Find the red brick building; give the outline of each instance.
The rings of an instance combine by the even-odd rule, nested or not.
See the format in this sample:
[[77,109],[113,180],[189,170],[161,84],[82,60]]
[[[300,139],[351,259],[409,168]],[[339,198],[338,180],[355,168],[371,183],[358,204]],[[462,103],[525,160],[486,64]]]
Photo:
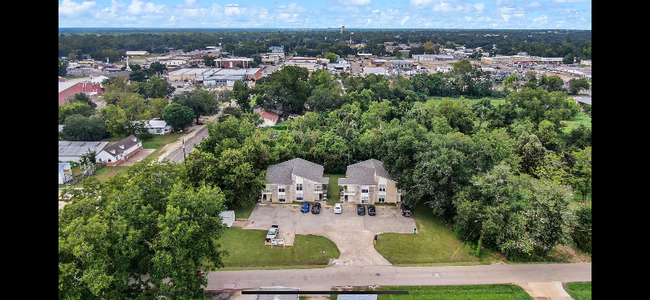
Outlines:
[[76,94],[81,92],[85,93],[92,99],[94,99],[103,93],[103,89],[100,83],[86,82],[71,82],[59,76],[59,105],[66,105],[66,98],[72,98]]

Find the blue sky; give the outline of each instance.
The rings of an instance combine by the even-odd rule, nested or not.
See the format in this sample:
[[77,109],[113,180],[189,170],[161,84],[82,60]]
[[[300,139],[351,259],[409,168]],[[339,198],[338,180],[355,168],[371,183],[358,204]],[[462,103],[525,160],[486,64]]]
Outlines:
[[344,25],[348,28],[430,28],[481,29],[582,29],[591,30],[591,0],[549,0],[527,1],[505,0],[331,0],[291,1],[227,0],[223,1],[205,0],[59,0],[59,27],[119,27],[174,28],[332,28]]

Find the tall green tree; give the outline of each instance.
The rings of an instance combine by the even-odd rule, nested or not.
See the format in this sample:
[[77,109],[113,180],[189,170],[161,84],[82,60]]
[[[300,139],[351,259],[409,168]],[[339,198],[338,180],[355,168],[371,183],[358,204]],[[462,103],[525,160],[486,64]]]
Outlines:
[[470,241],[482,240],[481,245],[498,250],[512,258],[528,259],[537,256],[546,256],[554,247],[567,238],[570,227],[571,214],[568,206],[573,193],[567,187],[543,180],[538,180],[526,175],[516,175],[507,164],[499,164],[487,173],[474,176],[470,184],[454,196],[457,213],[454,219],[454,229],[458,237]]
[[100,140],[106,136],[106,129],[101,118],[93,116],[87,117],[76,114],[74,115],[68,116],[63,124],[64,126],[62,130],[62,137],[67,140],[78,141],[96,141]]
[[194,113],[196,120],[196,124],[199,124],[199,117],[211,115],[218,113],[219,109],[219,100],[217,94],[204,89],[193,89],[190,91],[185,91],[172,97],[172,102],[190,108]]
[[297,66],[284,66],[281,70],[273,73],[262,83],[255,86],[253,93],[257,95],[257,101],[264,109],[282,110],[285,115],[292,114],[299,114],[303,112],[305,108],[305,103],[311,92],[308,83],[309,72],[306,68]]
[[170,103],[164,110],[162,116],[165,121],[175,129],[182,130],[192,125],[192,123],[195,117],[194,112],[188,107],[183,106],[177,103]]
[[243,82],[244,81],[236,80],[233,86],[232,94],[236,102],[240,109],[244,112],[252,112],[252,108],[250,105],[250,91],[248,85]]
[[224,229],[218,214],[224,210],[224,195],[218,187],[193,187],[186,184],[180,175],[182,166],[168,162],[158,163],[138,163],[124,173],[116,175],[103,183],[90,179],[84,180],[84,189],[67,191],[72,194],[71,203],[59,211],[58,241],[59,297],[65,299],[107,298],[114,299],[144,299],[167,298],[190,299],[203,298],[208,279],[204,274],[223,266],[221,260],[225,253],[218,244],[218,240]]
[[573,152],[572,155],[575,160],[572,164],[570,171],[572,175],[572,186],[578,191],[582,194],[585,205],[588,203],[589,195],[591,194],[592,182],[592,156],[591,151],[592,147],[590,146],[578,151]]

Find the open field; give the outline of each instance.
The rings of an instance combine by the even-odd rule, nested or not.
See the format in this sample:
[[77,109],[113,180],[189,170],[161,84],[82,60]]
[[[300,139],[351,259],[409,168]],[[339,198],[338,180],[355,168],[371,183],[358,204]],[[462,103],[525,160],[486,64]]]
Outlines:
[[414,210],[415,222],[418,230],[417,234],[384,233],[380,235],[379,239],[375,247],[378,252],[394,265],[401,266],[418,266],[461,265],[466,264],[471,265],[480,263],[479,258],[468,253],[463,243],[456,238],[453,230],[444,225],[444,221],[438,218],[434,217],[432,211],[425,207],[419,207]]
[[341,253],[334,243],[325,237],[310,235],[295,235],[294,246],[288,246],[283,249],[282,246],[265,246],[264,241],[267,231],[265,230],[243,230],[242,228],[232,227],[227,229],[219,239],[222,249],[228,251],[229,255],[223,258],[224,268],[219,270],[247,269],[245,268],[258,269],[270,268],[275,269],[286,268],[323,267],[327,266],[330,258],[338,258]]

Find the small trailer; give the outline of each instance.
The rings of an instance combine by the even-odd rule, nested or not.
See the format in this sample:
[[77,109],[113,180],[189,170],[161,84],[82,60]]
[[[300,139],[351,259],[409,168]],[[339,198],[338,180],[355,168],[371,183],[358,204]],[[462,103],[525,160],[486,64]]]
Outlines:
[[220,213],[220,216],[223,224],[225,224],[227,228],[230,228],[233,224],[235,221],[235,214],[234,210],[228,210]]

